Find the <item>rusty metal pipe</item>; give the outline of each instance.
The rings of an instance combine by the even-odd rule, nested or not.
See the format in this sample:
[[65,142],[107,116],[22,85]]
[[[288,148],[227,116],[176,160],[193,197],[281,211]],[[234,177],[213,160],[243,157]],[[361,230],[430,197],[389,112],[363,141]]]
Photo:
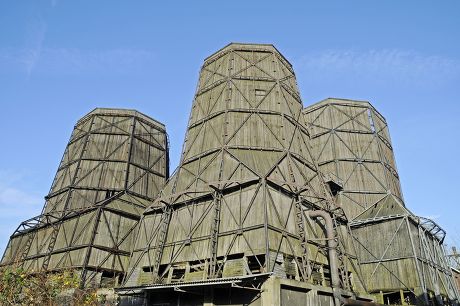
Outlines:
[[325,211],[319,210],[313,211],[307,211],[308,216],[313,218],[318,217],[322,218],[325,222],[328,251],[329,263],[331,275],[331,283],[333,288],[339,288],[340,284],[338,267],[337,246],[337,241],[335,240],[334,231],[333,221],[329,213]]
[[[312,218],[316,218],[321,217],[325,222],[326,234],[328,250],[329,263],[331,275],[331,280],[332,288],[340,288],[340,283],[338,265],[337,246],[338,244],[335,238],[334,231],[334,225],[333,220],[329,213],[325,211],[319,210],[314,211],[307,211],[308,216]],[[360,301],[348,298],[345,298],[337,294],[337,297],[344,306],[377,306],[382,305],[372,302],[364,301]]]

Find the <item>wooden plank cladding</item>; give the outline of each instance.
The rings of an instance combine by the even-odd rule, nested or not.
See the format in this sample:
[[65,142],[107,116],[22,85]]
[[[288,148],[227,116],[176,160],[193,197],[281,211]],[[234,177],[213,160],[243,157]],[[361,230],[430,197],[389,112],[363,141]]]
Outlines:
[[370,206],[385,199],[389,194],[396,196],[402,203],[403,199],[389,132],[385,119],[369,102],[330,98],[307,107],[303,111],[303,118],[311,134],[311,141],[316,159],[322,172],[331,175],[342,184],[343,189],[336,200],[343,208],[349,219],[353,219]]
[[292,64],[272,45],[231,43],[205,59],[201,68],[187,128],[179,166],[169,178],[168,141],[164,124],[134,110],[112,109],[96,109],[77,121],[49,192],[41,215],[22,222],[11,237],[1,265],[18,264],[31,273],[56,271],[70,268],[79,272],[82,286],[103,286],[118,287],[122,305],[330,305],[377,305],[371,301],[389,305],[458,305],[459,296],[443,248],[445,231],[431,220],[413,215],[404,202],[388,127],[385,119],[369,102],[331,98],[303,108]]
[[152,119],[133,110],[96,109],[79,121],[75,127],[55,177],[43,213],[61,213],[90,207],[120,191],[126,191],[136,196],[152,199],[157,195],[168,175],[167,166],[168,159],[165,153],[167,149],[167,142],[165,129],[163,125]]
[[386,119],[369,102],[343,99],[329,98],[305,108],[303,112],[303,118],[310,133],[313,152],[322,173],[341,188],[337,189],[336,204],[343,208],[348,218],[359,264],[360,275],[368,292],[376,294],[381,302],[402,303],[425,305],[435,301],[440,305],[447,301],[452,301],[458,298],[449,267],[446,263],[443,243],[445,232],[432,222],[416,216],[405,207]]
[[[230,44],[205,60],[200,73],[197,90],[192,107],[180,165],[165,186],[160,195],[144,213],[132,254],[125,283],[126,287],[180,283],[191,279],[215,280],[268,273],[302,282],[313,282],[331,286],[331,274],[337,275],[343,289],[363,288],[358,278],[350,278],[357,263],[352,257],[351,239],[342,210],[335,205],[333,197],[319,172],[311,150],[309,133],[302,122],[302,106],[293,69],[289,63],[272,45]],[[334,221],[334,238],[325,237],[325,220],[308,216],[311,210],[325,210]],[[339,239],[338,270],[330,271],[327,239]]]
[[97,108],[78,121],[74,128],[53,182],[41,215],[23,222],[12,236],[2,259],[2,265],[16,263],[31,272],[52,271],[71,268],[80,271],[82,286],[97,286],[120,282],[127,267],[130,252],[140,216],[150,201],[158,195],[169,175],[168,144],[165,126],[152,118],[133,110]]

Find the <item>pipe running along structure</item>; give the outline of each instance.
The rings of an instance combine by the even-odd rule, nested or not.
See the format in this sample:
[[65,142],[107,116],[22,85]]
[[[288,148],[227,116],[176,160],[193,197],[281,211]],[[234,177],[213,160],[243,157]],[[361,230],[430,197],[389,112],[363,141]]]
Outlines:
[[[329,213],[325,211],[319,210],[315,211],[308,211],[307,215],[312,218],[321,218],[325,221],[326,235],[328,250],[329,263],[330,267],[331,275],[331,284],[333,288],[340,288],[340,283],[338,267],[337,246],[338,244],[335,238],[334,231],[333,220]],[[377,306],[381,304],[379,304],[372,302],[355,300],[337,295],[337,297],[341,304],[351,306]]]
[[325,222],[328,251],[329,262],[331,274],[331,283],[333,288],[339,288],[340,284],[337,259],[337,242],[335,239],[333,221],[330,215],[325,211],[319,210],[314,211],[308,211],[307,215],[312,218],[318,218],[318,217],[322,218]]

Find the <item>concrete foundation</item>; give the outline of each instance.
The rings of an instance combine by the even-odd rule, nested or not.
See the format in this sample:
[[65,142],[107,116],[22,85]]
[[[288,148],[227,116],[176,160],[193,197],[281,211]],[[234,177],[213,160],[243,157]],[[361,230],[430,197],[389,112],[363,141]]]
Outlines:
[[273,276],[260,283],[252,287],[247,284],[243,286],[235,283],[216,285],[195,285],[158,289],[147,289],[134,295],[126,295],[126,293],[121,292],[119,305],[125,306],[142,305],[158,305],[167,306],[171,305],[192,306],[196,306],[200,305],[207,306],[240,305],[257,306],[289,305],[310,306],[337,306],[342,304],[338,301],[339,296],[345,298],[350,298],[362,301],[372,301],[372,296],[357,296],[349,292],[337,289],[334,294],[333,288],[312,285],[307,283],[286,279],[281,279]]

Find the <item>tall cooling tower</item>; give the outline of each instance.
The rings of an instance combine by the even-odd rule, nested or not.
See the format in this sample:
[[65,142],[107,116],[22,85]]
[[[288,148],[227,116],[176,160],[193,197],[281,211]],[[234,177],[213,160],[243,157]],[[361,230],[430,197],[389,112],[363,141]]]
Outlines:
[[72,268],[81,271],[82,285],[104,286],[120,279],[126,269],[135,231],[141,214],[151,200],[159,193],[168,176],[168,143],[164,125],[153,119],[136,111],[116,109],[102,109],[98,108],[88,114],[77,122],[63,156],[41,215],[23,222],[12,235],[2,260],[2,265],[11,264],[20,265],[29,272],[50,271]]
[[392,146],[387,124],[383,117],[369,102],[330,98],[307,107],[303,111],[304,121],[310,132],[314,155],[318,162],[319,168],[322,172],[334,179],[341,185],[343,189],[338,196],[338,200],[350,220],[357,217],[367,209],[377,203],[388,200],[389,195],[402,203],[403,199]]
[[[266,277],[271,274],[284,279],[291,279],[332,287],[350,288],[350,267],[346,257],[344,239],[339,246],[332,245],[340,232],[338,228],[343,220],[330,212],[336,208],[328,187],[324,182],[311,155],[308,132],[301,122],[302,107],[292,65],[271,45],[231,44],[206,59],[200,73],[197,92],[193,103],[180,165],[152,206],[147,209],[141,222],[125,284],[126,288],[143,286],[148,290],[161,289],[166,284],[224,281],[229,278]],[[339,254],[332,264],[328,257],[328,250],[333,249]],[[163,295],[152,293],[157,303]],[[325,227],[330,233],[326,238]]]
[[375,295],[379,302],[395,304],[403,303],[420,305],[447,304],[459,299],[450,270],[446,263],[443,245],[445,231],[431,220],[414,215],[404,204],[392,146],[387,125],[385,119],[369,102],[330,98],[305,108],[303,112],[305,123],[310,132],[314,155],[318,162],[319,168],[329,179],[337,182],[342,188],[337,195],[337,200],[345,212],[348,218],[359,264],[360,275],[368,292]]

